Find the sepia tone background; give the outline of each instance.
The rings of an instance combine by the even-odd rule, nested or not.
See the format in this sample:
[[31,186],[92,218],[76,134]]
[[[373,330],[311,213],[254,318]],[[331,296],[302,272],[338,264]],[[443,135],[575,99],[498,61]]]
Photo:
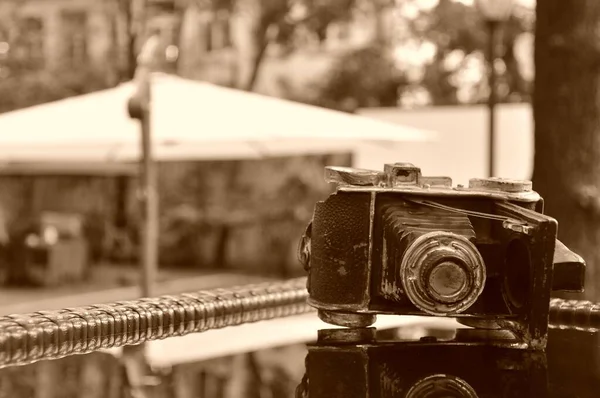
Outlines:
[[[441,133],[436,146],[405,144],[397,152],[403,159],[424,167],[424,174],[448,174],[457,181],[485,175],[487,158],[486,108],[490,95],[489,72],[495,70],[499,116],[497,129],[498,176],[533,179],[534,187],[545,199],[547,213],[559,221],[559,239],[587,260],[586,293],[570,297],[598,300],[600,224],[600,131],[598,35],[600,8],[596,1],[515,1],[510,19],[503,21],[494,59],[490,58],[488,25],[471,0],[10,0],[0,2],[0,112],[8,115],[19,110],[116,86],[133,78],[139,49],[152,32],[159,35],[161,49],[160,70],[165,73],[386,121]],[[316,202],[331,191],[322,178],[324,165],[370,164],[380,169],[384,157],[376,151],[358,153],[342,151],[259,159],[209,159],[159,163],[161,275],[172,275],[172,285],[183,286],[174,276],[187,272],[239,273],[240,277],[289,277],[303,273],[295,259],[296,245]],[[83,221],[85,238],[78,242],[89,249],[90,268],[78,282],[40,277],[42,287],[5,285],[0,295],[7,307],[59,294],[69,300],[70,292],[101,289],[109,275],[122,275],[121,285],[134,286],[138,280],[127,277],[138,262],[139,227],[138,176],[136,168],[85,173],[80,170],[44,171],[10,163],[10,157],[0,160],[1,244],[33,227],[47,212],[73,213]],[[291,395],[300,370],[286,368],[287,363],[301,364],[304,352],[296,346],[156,370],[162,381],[156,396],[193,397],[283,397]],[[95,354],[0,371],[0,397],[92,396],[98,392],[123,396],[124,367],[109,354]],[[65,384],[54,390],[56,374],[64,375]],[[198,107],[199,124],[203,109]]]

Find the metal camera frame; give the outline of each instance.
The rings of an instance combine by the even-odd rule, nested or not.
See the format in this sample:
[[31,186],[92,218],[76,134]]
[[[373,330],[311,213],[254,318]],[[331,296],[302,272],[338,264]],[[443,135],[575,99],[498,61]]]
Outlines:
[[[450,177],[423,177],[419,168],[409,163],[386,164],[383,171],[368,170],[344,167],[325,167],[325,181],[336,184],[336,192],[315,206],[314,216],[300,243],[299,256],[308,274],[309,304],[318,309],[320,318],[327,323],[347,327],[368,327],[375,322],[377,314],[414,315],[437,315],[455,317],[462,323],[475,328],[471,333],[498,345],[532,349],[544,349],[546,345],[551,291],[583,291],[585,262],[556,239],[557,221],[543,214],[543,200],[528,181],[497,178],[471,179],[468,187],[453,186]],[[530,262],[526,291],[528,302],[523,305],[524,310],[512,308],[505,288],[501,291],[510,313],[503,315],[488,313],[470,314],[451,308],[445,313],[436,313],[426,300],[427,288],[414,283],[418,278],[401,272],[402,284],[387,287],[409,297],[415,309],[411,311],[394,309],[392,304],[375,304],[372,298],[381,293],[372,282],[386,260],[385,248],[374,247],[381,243],[381,234],[375,226],[378,221],[376,214],[381,195],[396,195],[403,200],[463,213],[469,217],[490,218],[501,223],[502,230],[527,239]],[[435,200],[462,199],[491,202],[496,214],[483,214],[479,212],[445,206]],[[485,283],[485,264],[483,270],[473,270],[473,297],[465,296],[469,306],[476,300]],[[422,256],[410,247],[404,255],[420,265]],[[421,236],[433,240],[439,245],[442,240],[434,232]],[[458,235],[450,245],[456,247],[461,242]],[[368,221],[360,224],[355,221],[364,219]],[[466,247],[459,251],[465,253]]]

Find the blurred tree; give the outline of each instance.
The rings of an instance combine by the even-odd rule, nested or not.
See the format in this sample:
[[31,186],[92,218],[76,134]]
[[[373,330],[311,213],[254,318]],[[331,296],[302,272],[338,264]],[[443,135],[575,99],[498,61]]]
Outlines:
[[405,75],[396,68],[389,53],[383,46],[370,46],[352,51],[342,56],[337,60],[316,91],[316,98],[311,101],[321,106],[348,112],[354,112],[357,108],[372,107],[393,107],[397,105],[398,93],[408,82]]
[[[161,0],[108,0],[115,3],[118,12],[115,14],[120,21],[115,22],[122,25],[125,36],[124,50],[125,56],[125,62],[122,66],[121,77],[121,81],[128,81],[133,79],[137,64],[137,57],[145,38],[149,35],[148,28],[148,20],[152,14],[160,10],[167,11],[172,11],[173,3],[169,1]],[[118,36],[113,44],[117,48],[122,47],[119,41]]]
[[[479,15],[473,6],[451,0],[440,0],[432,7],[425,7],[417,0],[193,0],[180,0],[186,9],[195,9],[196,17],[184,19],[184,24],[198,24],[198,19],[208,26],[197,30],[192,36],[204,35],[210,41],[210,12],[214,14],[219,10],[227,10],[236,28],[234,44],[238,59],[235,86],[247,90],[254,89],[266,53],[271,43],[277,43],[284,53],[290,53],[300,46],[308,33],[321,42],[325,40],[329,26],[335,22],[356,20],[356,16],[360,16],[361,22],[374,23],[375,36],[374,41],[398,49],[404,45],[429,47],[434,52],[423,65],[413,66],[411,58],[403,66],[402,61],[394,61],[410,81],[413,87],[427,90],[434,104],[477,103],[487,99],[487,81],[484,77],[487,33]],[[518,6],[511,20],[504,27],[502,58],[496,65],[500,72],[499,84],[500,102],[528,101],[530,94],[530,79],[524,77],[515,49],[519,39],[533,28],[533,10]],[[390,7],[397,7],[397,23],[388,21]],[[355,55],[343,55],[344,59],[361,58],[362,51],[353,50]],[[475,83],[473,75],[478,67],[479,78]],[[413,13],[401,11],[412,7]],[[341,60],[334,67],[343,66]],[[395,36],[390,44],[390,35]],[[293,84],[288,84],[291,93]]]
[[236,0],[234,10],[238,13],[241,30],[239,37],[239,45],[240,65],[239,69],[241,73],[240,79],[237,83],[238,88],[245,90],[251,91],[256,83],[262,61],[269,45],[275,38],[275,30],[277,26],[289,12],[290,6],[287,0]]
[[[186,11],[191,14],[206,11],[215,13],[221,10],[228,10],[235,18],[237,27],[236,48],[239,58],[239,76],[235,85],[239,88],[249,91],[253,90],[259,74],[261,65],[270,43],[277,43],[284,46],[293,47],[294,38],[300,27],[315,34],[319,40],[323,40],[328,27],[333,21],[347,19],[354,8],[355,3],[360,0],[181,0],[183,19],[183,24],[193,24],[198,23],[196,18],[185,19]],[[186,31],[187,27],[182,27],[181,31]]]
[[533,179],[534,187],[545,199],[547,213],[559,221],[559,239],[585,259],[588,265],[586,280],[586,298],[600,300],[599,291],[598,268],[600,264],[600,155],[600,71],[598,39],[598,27],[600,23],[600,2],[593,0],[570,1],[554,0],[538,1],[535,37],[535,94],[533,100],[533,107],[535,123],[535,153]]
[[[333,23],[342,21],[349,22],[355,14],[371,12],[375,25],[375,45],[382,45],[387,37],[384,32],[382,16],[386,9],[394,5],[394,0],[271,0],[280,7],[274,7],[279,11],[270,13],[270,18],[264,19],[259,24],[264,27],[256,37],[251,48],[263,48],[261,52],[256,51],[252,53],[260,55],[254,58],[250,69],[250,73],[246,79],[242,79],[240,87],[250,91],[254,86],[265,51],[270,42],[274,42],[293,47],[295,35],[301,28],[315,35],[319,43],[323,43],[327,36],[328,27]],[[356,58],[361,58],[361,53],[357,52]],[[236,0],[252,2],[257,0]],[[267,12],[262,15],[269,15]],[[269,28],[273,28],[270,33]]]
[[357,4],[358,0],[300,0],[297,5],[305,8],[306,12],[302,19],[294,21],[296,24],[303,23],[310,31],[315,33],[319,41],[323,42],[326,37],[327,29],[332,22],[339,21],[344,21],[349,19],[354,8]]
[[397,106],[398,91],[408,83],[406,74],[397,68],[393,58],[391,34],[385,20],[386,13],[394,4],[394,0],[378,0],[374,1],[356,0],[341,0],[333,7],[331,3],[321,4],[314,0],[310,5],[316,16],[307,18],[309,31],[315,33],[320,42],[325,41],[328,26],[336,22],[350,22],[357,17],[368,24],[372,34],[364,37],[355,43],[349,43],[340,51],[330,54],[334,57],[329,71],[311,84],[304,86],[304,93],[297,92],[287,79],[280,79],[279,85],[289,99],[352,113],[359,107]]
[[[429,91],[433,104],[438,105],[456,104],[464,101],[459,98],[458,93],[462,83],[457,76],[468,68],[468,63],[478,55],[482,58],[486,51],[488,37],[480,16],[473,6],[451,0],[439,0],[436,6],[424,9],[418,7],[418,0],[405,0],[401,3],[419,11],[405,18],[406,30],[399,39],[400,43],[414,41],[421,44],[432,44],[435,48],[434,56],[426,64],[418,83]],[[517,38],[522,34],[532,29],[532,19],[530,10],[519,7],[503,28],[503,43],[499,82],[500,102],[527,101],[530,95],[529,85],[520,72],[514,49]],[[487,95],[487,81],[483,78],[477,83],[476,92],[468,102],[486,101]],[[458,61],[449,62],[451,56]]]
[[[136,20],[134,17],[136,10],[134,6],[137,2],[129,0],[115,0],[126,32],[126,40],[125,47],[126,61],[121,74],[121,80],[132,80],[134,76],[136,68],[137,46],[136,46],[138,34],[139,26],[136,26]],[[115,37],[115,41],[112,46],[116,46],[118,42],[118,37]]]
[[[396,28],[390,40],[384,30],[390,28],[384,24],[383,17],[375,18],[378,33],[375,43],[367,43],[368,48],[353,50],[340,56],[324,79],[314,85],[312,93],[304,94],[300,101],[342,110],[351,111],[358,107],[381,106],[395,106],[398,102],[394,95],[408,96],[426,93],[430,103],[437,105],[447,105],[463,103],[474,103],[486,101],[488,89],[485,74],[485,56],[488,38],[479,14],[474,7],[450,0],[439,0],[433,7],[426,7],[416,0],[402,0],[397,2]],[[504,27],[502,56],[496,67],[500,71],[499,88],[501,102],[517,102],[530,100],[530,82],[525,78],[516,53],[517,40],[532,29],[534,17],[531,9],[517,7],[513,16]],[[375,15],[380,15],[390,3],[385,0],[374,3],[357,0],[353,2],[354,10],[376,9]],[[288,93],[293,91],[292,86],[283,80],[283,87],[289,86]],[[290,97],[297,100],[298,94]]]

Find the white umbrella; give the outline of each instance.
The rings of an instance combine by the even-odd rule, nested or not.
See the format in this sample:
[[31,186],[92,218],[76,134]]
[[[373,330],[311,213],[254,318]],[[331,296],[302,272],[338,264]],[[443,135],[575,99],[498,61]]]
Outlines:
[[[395,143],[435,140],[434,133],[325,109],[157,73],[153,76],[152,133],[154,151],[158,159],[208,159],[249,158],[293,154],[335,152],[360,150],[364,145],[386,146],[392,150]],[[132,83],[125,83],[115,88],[29,108],[0,115],[0,161],[95,161],[134,160],[139,157],[139,124],[127,114],[127,103],[134,89]]]

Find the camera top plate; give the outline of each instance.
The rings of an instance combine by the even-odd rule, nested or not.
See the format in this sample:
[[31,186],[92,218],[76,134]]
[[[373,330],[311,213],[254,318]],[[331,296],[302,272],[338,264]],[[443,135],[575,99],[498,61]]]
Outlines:
[[386,164],[383,171],[344,167],[329,166],[325,168],[325,182],[337,184],[336,191],[353,192],[398,193],[424,196],[447,197],[475,197],[533,203],[540,201],[541,197],[537,192],[533,191],[531,181],[500,178],[474,178],[470,180],[468,188],[461,185],[453,186],[451,177],[439,177],[421,176],[421,169],[409,163],[396,163],[394,164]]

